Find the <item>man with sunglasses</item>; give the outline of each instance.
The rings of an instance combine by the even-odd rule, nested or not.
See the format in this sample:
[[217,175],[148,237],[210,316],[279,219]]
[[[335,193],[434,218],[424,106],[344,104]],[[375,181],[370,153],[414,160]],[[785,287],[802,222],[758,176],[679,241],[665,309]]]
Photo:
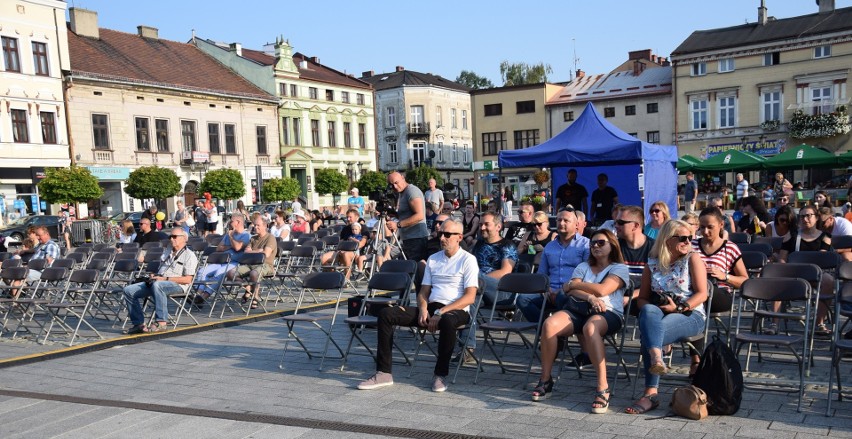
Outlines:
[[136,235],[136,237],[133,242],[137,243],[141,246],[149,242],[160,242],[168,237],[164,233],[154,230],[153,229],[152,221],[148,218],[140,219],[139,227],[140,231]]
[[[198,264],[198,260],[194,252],[186,248],[188,236],[182,228],[176,228],[171,231],[169,238],[171,245],[171,252],[164,254],[157,274],[151,278],[149,282],[140,282],[129,285],[124,288],[124,298],[132,325],[127,334],[135,334],[165,331],[168,325],[168,296],[172,294],[187,293],[192,283]],[[155,308],[155,323],[148,327],[144,325],[145,318],[142,306],[142,299],[151,297]]]
[[[638,206],[629,205],[622,207],[615,222],[616,232],[624,261],[628,268],[631,276],[635,279],[641,278],[642,273],[644,268],[647,264],[650,251],[653,246],[655,241],[643,233],[644,216],[644,212],[642,208]],[[638,288],[638,282],[635,286]]]

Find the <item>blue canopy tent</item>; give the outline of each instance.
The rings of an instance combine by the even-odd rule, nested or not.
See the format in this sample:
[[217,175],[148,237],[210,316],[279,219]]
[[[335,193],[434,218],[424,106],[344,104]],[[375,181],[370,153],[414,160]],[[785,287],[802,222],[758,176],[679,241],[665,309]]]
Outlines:
[[590,195],[597,186],[597,175],[601,173],[608,174],[609,184],[618,192],[620,204],[640,205],[646,210],[655,201],[665,201],[673,215],[677,217],[677,171],[675,167],[678,160],[676,147],[651,144],[636,139],[604,119],[595,109],[589,102],[583,112],[571,125],[554,137],[539,145],[520,150],[498,152],[499,168],[534,167],[551,167],[552,193],[567,180],[567,170],[575,167],[578,171],[577,182],[585,186]]

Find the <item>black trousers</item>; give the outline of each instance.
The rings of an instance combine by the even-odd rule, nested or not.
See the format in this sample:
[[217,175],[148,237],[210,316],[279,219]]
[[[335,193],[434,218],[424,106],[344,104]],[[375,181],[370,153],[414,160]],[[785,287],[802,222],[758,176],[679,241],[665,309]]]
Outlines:
[[419,261],[428,259],[429,255],[427,251],[427,237],[421,238],[412,238],[401,241],[401,247],[407,260],[413,260],[419,262]]
[[[418,326],[419,311],[417,307],[409,307],[393,306],[384,309],[379,313],[378,321],[377,371],[388,373],[392,373],[392,354],[394,326],[402,326],[411,327]],[[440,332],[439,337],[438,356],[434,371],[435,375],[444,377],[448,375],[450,362],[457,338],[457,328],[468,323],[470,319],[469,313],[462,310],[454,310],[442,315],[438,327]],[[434,302],[427,304],[430,316],[435,310],[444,307],[441,303]]]

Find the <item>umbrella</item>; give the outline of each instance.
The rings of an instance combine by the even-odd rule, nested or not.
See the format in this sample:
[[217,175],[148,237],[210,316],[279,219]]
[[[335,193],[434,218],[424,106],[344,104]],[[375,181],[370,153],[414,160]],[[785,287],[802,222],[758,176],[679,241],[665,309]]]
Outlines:
[[848,151],[838,156],[837,157],[838,161],[840,165],[852,165],[852,151]]
[[[787,150],[775,156],[768,159],[764,165],[767,168],[832,167],[838,165],[838,157],[831,153],[821,149],[806,144],[802,144],[798,146]],[[849,159],[852,160],[852,155]]]
[[676,167],[679,172],[685,172],[694,170],[697,165],[701,163],[701,160],[697,158],[687,154],[679,158]]
[[768,159],[747,151],[742,151],[734,149],[730,149],[705,160],[694,167],[694,170],[701,171],[731,171],[757,169],[763,168],[764,164]]

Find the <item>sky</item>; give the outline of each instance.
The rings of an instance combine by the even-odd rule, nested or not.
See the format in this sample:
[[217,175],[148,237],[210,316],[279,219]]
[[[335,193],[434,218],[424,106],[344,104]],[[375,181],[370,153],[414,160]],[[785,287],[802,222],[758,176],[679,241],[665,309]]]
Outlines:
[[[502,85],[499,68],[501,61],[549,64],[554,72],[547,77],[550,82],[568,81],[576,67],[590,74],[605,73],[626,61],[628,51],[651,49],[656,55],[666,57],[694,31],[756,22],[760,0],[593,0],[533,0],[525,2],[444,0],[414,1],[376,1],[208,0],[66,0],[69,6],[97,11],[100,27],[132,33],[142,24],[158,28],[160,38],[187,42],[195,29],[196,36],[222,42],[238,42],[247,48],[257,49],[281,36],[289,40],[295,51],[320,58],[322,64],[359,77],[363,71],[392,72],[398,65],[410,70],[440,75],[453,81],[462,70],[472,71],[491,80],[497,86]],[[815,0],[765,0],[769,15],[779,19],[818,12]],[[836,8],[852,6],[852,0],[836,0]]]

